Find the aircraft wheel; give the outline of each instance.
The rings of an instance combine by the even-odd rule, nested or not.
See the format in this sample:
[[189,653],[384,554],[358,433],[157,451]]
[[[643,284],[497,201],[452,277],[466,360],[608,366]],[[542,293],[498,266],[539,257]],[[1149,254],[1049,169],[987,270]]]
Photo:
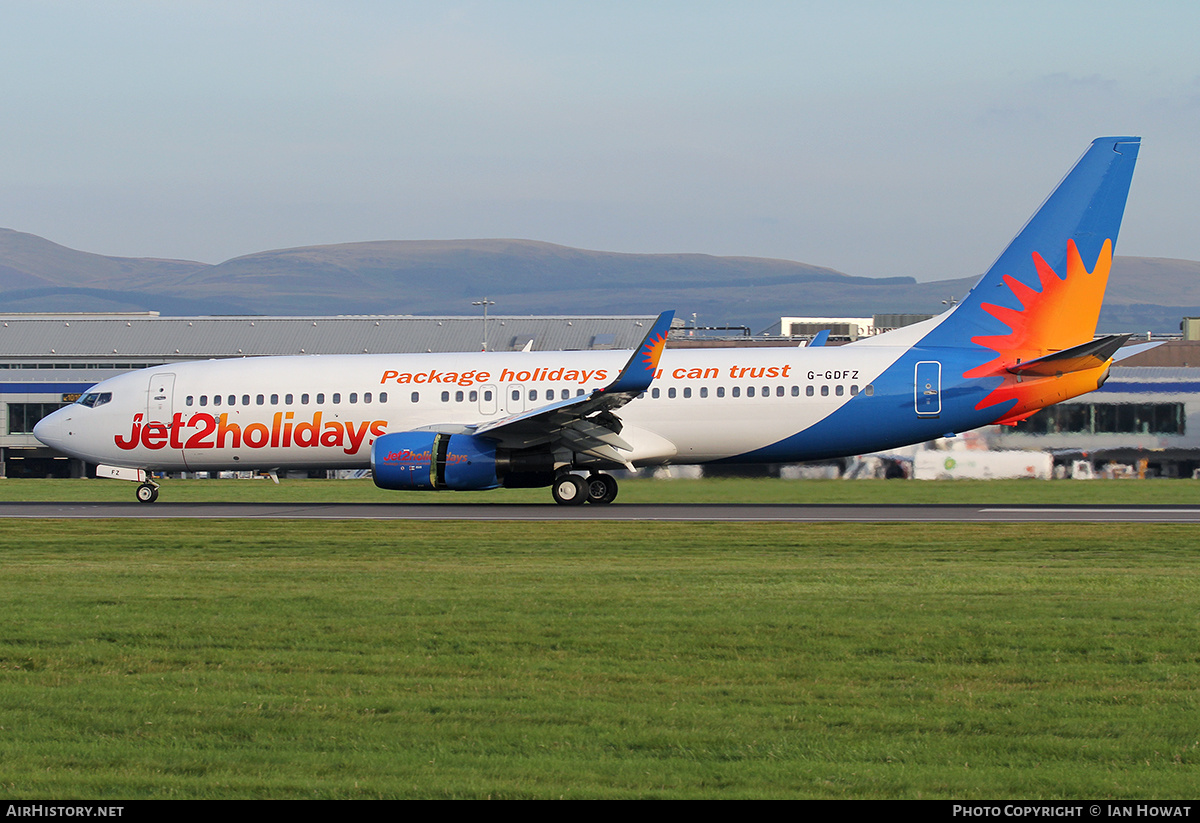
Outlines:
[[609,504],[616,498],[618,491],[617,481],[611,475],[600,473],[591,475],[587,480],[588,490],[588,502],[594,504]]
[[138,501],[144,503],[151,503],[156,501],[158,497],[158,487],[148,483],[143,483],[136,488],[136,496]]
[[582,505],[588,498],[588,484],[584,479],[576,475],[564,474],[556,478],[551,488],[554,501],[561,505]]

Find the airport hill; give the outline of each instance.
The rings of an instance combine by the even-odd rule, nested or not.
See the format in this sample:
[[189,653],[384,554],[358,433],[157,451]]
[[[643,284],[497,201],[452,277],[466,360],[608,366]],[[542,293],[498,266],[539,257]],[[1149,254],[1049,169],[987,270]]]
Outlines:
[[[528,240],[385,241],[314,246],[259,252],[212,265],[195,261],[112,257],[71,249],[31,234],[0,228],[0,302],[9,312],[108,311],[157,311],[165,315],[261,314],[268,315],[388,314],[471,315],[480,311],[470,303],[486,296],[495,301],[494,314],[653,314],[670,307],[685,319],[696,313],[700,325],[746,325],[756,332],[776,328],[780,315],[867,316],[877,313],[937,313],[946,299],[962,296],[979,276],[921,283],[907,277],[862,277],[788,260],[691,254],[630,254],[585,250]],[[1174,332],[1182,316],[1200,316],[1200,262],[1157,258],[1116,257],[1099,331]]]

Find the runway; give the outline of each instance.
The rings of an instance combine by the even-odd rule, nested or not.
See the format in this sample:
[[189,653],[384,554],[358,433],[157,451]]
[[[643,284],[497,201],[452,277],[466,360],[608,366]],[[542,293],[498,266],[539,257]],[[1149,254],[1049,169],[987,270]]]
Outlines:
[[24,503],[0,503],[0,518],[29,519],[135,519],[364,520],[541,521],[770,522],[912,523],[931,522],[981,523],[1029,522],[1130,523],[1200,523],[1200,506],[1101,506],[895,505],[816,504],[802,505],[621,504],[569,507],[550,504],[390,504],[200,503]]

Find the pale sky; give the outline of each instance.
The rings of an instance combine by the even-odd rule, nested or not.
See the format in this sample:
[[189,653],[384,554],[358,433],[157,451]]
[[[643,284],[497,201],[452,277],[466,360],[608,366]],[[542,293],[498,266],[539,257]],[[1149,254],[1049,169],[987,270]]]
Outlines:
[[1200,4],[1192,2],[697,2],[368,2],[119,2],[0,2],[0,227],[30,232],[67,246],[108,255],[188,258],[212,263],[266,249],[351,241],[513,237],[619,252],[682,252],[787,258],[865,276],[909,275],[924,280],[972,275],[986,268],[1095,136],[1140,134],[1144,141],[1117,253],[1200,260]]

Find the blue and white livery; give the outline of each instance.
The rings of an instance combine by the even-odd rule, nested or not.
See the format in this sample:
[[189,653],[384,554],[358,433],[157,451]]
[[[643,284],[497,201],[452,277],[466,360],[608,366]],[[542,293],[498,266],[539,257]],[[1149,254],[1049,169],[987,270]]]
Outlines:
[[137,498],[150,503],[159,493],[148,472],[372,467],[376,484],[389,489],[474,490],[499,487],[548,486],[559,504],[609,503],[617,496],[616,482],[605,470],[661,464],[791,462],[859,454],[920,442],[994,423],[1015,423],[1043,407],[1093,390],[1103,383],[1123,336],[1093,339],[1140,141],[1136,136],[1097,139],[970,293],[956,306],[931,320],[839,347],[680,350],[665,348],[672,313],[661,314],[632,356],[618,352],[541,352],[274,357],[170,364],[106,380],[36,425],[34,434],[47,446],[98,465],[97,476],[138,481]]

